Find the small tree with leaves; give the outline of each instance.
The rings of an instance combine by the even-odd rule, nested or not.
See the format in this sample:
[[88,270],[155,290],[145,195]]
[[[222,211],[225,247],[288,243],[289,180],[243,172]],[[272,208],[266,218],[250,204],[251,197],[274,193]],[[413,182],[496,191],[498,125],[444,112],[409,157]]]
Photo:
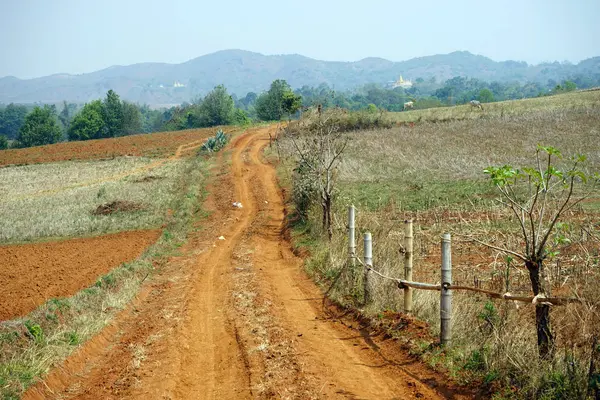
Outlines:
[[599,175],[591,176],[584,171],[586,157],[581,154],[566,161],[556,148],[538,146],[536,153],[536,166],[517,169],[509,165],[499,167],[490,167],[484,170],[501,194],[500,203],[512,211],[518,222],[524,245],[523,249],[509,249],[474,240],[487,246],[504,252],[520,259],[528,270],[533,293],[536,297],[536,323],[538,348],[540,356],[545,359],[551,358],[554,350],[554,339],[551,327],[549,304],[543,301],[544,297],[550,297],[550,287],[546,284],[547,273],[544,262],[547,258],[558,254],[558,248],[570,241],[561,232],[561,217],[588,196],[593,188],[583,192],[583,187],[591,182],[594,187]]

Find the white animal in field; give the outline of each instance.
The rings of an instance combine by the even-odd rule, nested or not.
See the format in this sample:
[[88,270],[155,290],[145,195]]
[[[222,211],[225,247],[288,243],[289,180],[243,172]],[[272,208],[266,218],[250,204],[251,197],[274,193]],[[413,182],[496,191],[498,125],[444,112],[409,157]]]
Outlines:
[[476,108],[478,108],[483,111],[483,107],[480,101],[475,100],[471,100],[469,104],[473,107]]
[[412,109],[414,108],[414,102],[412,101],[408,101],[410,102],[405,102],[404,105],[403,110]]

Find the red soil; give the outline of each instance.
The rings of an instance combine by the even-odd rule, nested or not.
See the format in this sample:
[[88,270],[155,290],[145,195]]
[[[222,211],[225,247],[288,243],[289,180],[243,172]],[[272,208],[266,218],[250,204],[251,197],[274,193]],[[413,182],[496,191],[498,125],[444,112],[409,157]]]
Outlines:
[[175,154],[176,150],[182,145],[202,144],[206,138],[214,135],[218,128],[207,128],[203,129],[194,129],[181,131],[134,135],[124,137],[84,141],[57,143],[57,144],[21,149],[15,149],[0,151],[0,166],[30,164],[74,160],[88,160],[112,158],[122,156],[134,156],[167,157]]
[[10,319],[25,315],[49,299],[70,296],[82,289],[93,285],[98,277],[107,273],[122,263],[130,261],[138,257],[147,247],[158,239],[161,231],[154,230],[150,231],[131,231],[90,238],[80,238],[61,241],[16,245],[0,246],[0,320]]

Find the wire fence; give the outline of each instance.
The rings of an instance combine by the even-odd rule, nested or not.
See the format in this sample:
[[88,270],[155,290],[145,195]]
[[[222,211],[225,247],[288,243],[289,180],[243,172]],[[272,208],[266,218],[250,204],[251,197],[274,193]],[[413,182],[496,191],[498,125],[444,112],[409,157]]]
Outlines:
[[355,220],[356,210],[354,206],[350,206],[348,210],[348,245],[349,259],[352,264],[358,262],[363,268],[363,288],[365,305],[371,302],[371,285],[368,280],[371,273],[383,279],[394,282],[399,290],[404,290],[404,301],[403,308],[405,312],[411,313],[413,308],[412,299],[412,289],[421,290],[440,291],[440,340],[442,345],[449,346],[452,339],[451,331],[452,301],[453,291],[463,291],[483,294],[491,298],[509,301],[531,303],[535,305],[543,305],[562,306],[572,303],[584,303],[583,299],[578,298],[548,297],[541,293],[535,296],[514,295],[508,292],[502,293],[484,289],[480,287],[475,287],[453,284],[452,277],[452,260],[451,237],[450,233],[445,233],[441,240],[441,283],[432,283],[416,282],[412,280],[413,266],[413,220],[404,221],[404,278],[389,276],[379,271],[373,264],[372,234],[368,232],[364,233],[363,238],[364,251],[362,261],[356,254],[356,224]]

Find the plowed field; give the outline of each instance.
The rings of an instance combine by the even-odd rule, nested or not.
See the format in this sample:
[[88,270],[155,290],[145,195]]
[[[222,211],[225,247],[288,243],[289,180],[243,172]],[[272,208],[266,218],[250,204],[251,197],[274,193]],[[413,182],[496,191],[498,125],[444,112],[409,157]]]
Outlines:
[[0,246],[0,320],[10,319],[25,315],[51,298],[70,296],[82,289],[91,286],[99,276],[107,273],[122,263],[135,259],[152,243],[158,239],[161,231],[153,230],[151,231],[131,231],[97,237],[18,245]]
[[68,142],[22,149],[16,149],[0,151],[0,166],[43,163],[60,161],[101,159],[125,156],[167,157],[175,154],[176,150],[182,145],[192,146],[196,144],[200,145],[207,138],[214,135],[218,128],[206,128],[181,131],[134,135],[125,137],[73,142]]

